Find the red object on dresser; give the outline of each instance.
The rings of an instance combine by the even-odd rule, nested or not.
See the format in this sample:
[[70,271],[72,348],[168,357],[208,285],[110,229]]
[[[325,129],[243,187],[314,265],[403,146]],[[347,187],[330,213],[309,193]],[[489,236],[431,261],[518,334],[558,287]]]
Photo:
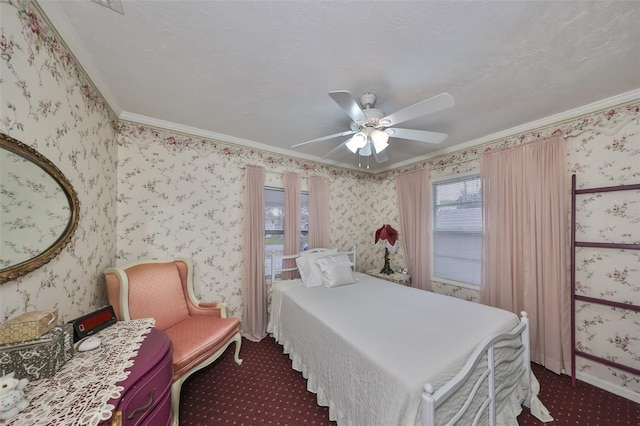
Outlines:
[[100,425],[117,425],[136,426],[147,425],[152,426],[171,425],[172,421],[171,403],[172,363],[172,355],[173,349],[169,337],[161,330],[153,328],[142,343],[134,360],[134,365],[128,369],[130,373],[128,378],[117,384],[124,387],[120,399],[113,399],[108,402],[116,407],[111,420],[100,422]]

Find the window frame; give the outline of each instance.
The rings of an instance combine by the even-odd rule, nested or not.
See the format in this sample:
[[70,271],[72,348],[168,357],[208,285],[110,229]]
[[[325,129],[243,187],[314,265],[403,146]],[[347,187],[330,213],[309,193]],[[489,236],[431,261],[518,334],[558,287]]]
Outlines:
[[[276,230],[267,230],[266,225],[266,191],[270,190],[280,192],[284,195],[284,188],[268,185],[264,185],[265,197],[265,217],[262,219],[265,220],[265,227],[264,231],[265,235],[263,244],[265,248],[265,275],[270,277],[270,270],[268,274],[266,273],[270,267],[270,263],[267,261],[268,255],[267,257],[266,242],[267,236],[282,236],[284,239],[284,229]],[[300,243],[302,244],[303,240],[301,239],[304,237],[308,240],[308,219],[306,229],[303,229],[302,224],[303,221],[301,216],[300,231]],[[307,210],[308,208],[308,203],[309,191],[300,189],[301,197],[306,195],[307,199]],[[278,254],[282,255],[284,250],[269,251],[274,254]],[[301,202],[301,210],[304,206]],[[278,273],[277,277],[281,277]]]
[[[430,257],[431,275],[431,280],[449,285],[452,285],[478,291],[481,284],[476,284],[454,280],[448,278],[440,277],[435,274],[435,240],[436,210],[438,206],[436,203],[436,194],[435,190],[436,184],[442,184],[442,182],[450,181],[451,182],[463,180],[467,180],[470,178],[480,178],[479,171],[476,170],[454,175],[449,175],[431,179],[430,182],[431,199],[432,203],[431,208],[431,253]],[[482,229],[479,234],[484,241],[484,223],[482,223]],[[461,231],[459,232],[478,234],[478,232],[470,231]],[[481,203],[485,203],[481,187],[480,191],[482,195]],[[480,260],[482,269],[482,257]]]

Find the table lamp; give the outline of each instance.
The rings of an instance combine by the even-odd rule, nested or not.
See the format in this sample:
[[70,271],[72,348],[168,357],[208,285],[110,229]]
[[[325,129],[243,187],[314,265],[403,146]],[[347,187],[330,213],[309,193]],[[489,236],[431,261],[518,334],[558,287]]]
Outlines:
[[385,224],[375,232],[375,246],[381,248],[385,248],[385,255],[384,257],[385,261],[383,269],[379,272],[388,275],[394,273],[389,264],[389,251],[390,249],[393,253],[397,248],[396,244],[398,240],[398,233],[391,225]]

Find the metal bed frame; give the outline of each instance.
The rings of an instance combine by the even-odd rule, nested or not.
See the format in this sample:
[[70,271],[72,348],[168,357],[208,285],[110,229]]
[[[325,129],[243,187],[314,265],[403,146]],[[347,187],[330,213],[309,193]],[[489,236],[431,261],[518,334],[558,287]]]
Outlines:
[[[486,390],[486,396],[475,413],[471,413],[473,417],[473,425],[488,423],[492,426],[496,424],[497,409],[496,405],[501,396],[512,392],[524,376],[527,390],[522,404],[530,409],[531,395],[531,373],[529,335],[529,321],[526,313],[522,311],[520,323],[513,330],[487,337],[482,343],[478,345],[458,374],[437,390],[429,383],[425,384],[422,394],[421,413],[421,422],[423,426],[435,426],[438,409],[449,398],[464,386],[473,376],[477,376],[465,402],[444,424],[449,425],[454,425],[466,414],[472,402],[484,386]],[[275,282],[278,276],[277,272],[289,272],[296,271],[297,267],[283,268],[285,260],[292,260],[300,255],[280,255],[273,253],[267,253],[271,260],[271,283]],[[496,381],[496,371],[500,365],[520,363],[515,369],[516,373],[506,382],[498,385]],[[496,349],[506,347],[516,350],[511,356],[500,359],[496,356]],[[351,256],[354,271],[357,259],[356,248],[350,250],[337,253]],[[487,359],[487,366],[478,374],[477,366],[483,359]],[[325,249],[312,249],[311,252],[327,251]],[[442,424],[442,419],[438,419],[438,424]]]

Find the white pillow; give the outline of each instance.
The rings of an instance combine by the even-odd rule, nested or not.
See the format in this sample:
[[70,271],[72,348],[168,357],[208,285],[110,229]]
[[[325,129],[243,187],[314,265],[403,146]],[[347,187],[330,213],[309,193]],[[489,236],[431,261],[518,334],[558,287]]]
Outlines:
[[331,255],[335,255],[337,253],[337,249],[332,249],[320,252],[302,252],[300,256],[296,260],[296,264],[300,273],[302,280],[306,287],[315,287],[323,285],[322,273],[318,265],[315,264],[316,259]]
[[310,267],[308,266],[308,262],[306,258],[300,256],[295,259],[296,265],[300,274],[301,279],[306,287],[310,287],[317,286],[317,284],[313,285],[313,281],[312,274]]
[[319,258],[323,260],[320,263],[319,259],[316,259],[316,265],[317,263],[322,271],[324,269],[320,265],[321,263],[325,269],[327,268],[343,266],[353,266],[353,264],[349,258],[346,254],[339,254],[335,253],[331,253]]
[[315,262],[321,270],[322,275],[322,286],[329,288],[355,283],[356,279],[352,270],[352,264],[347,255],[341,254],[343,255],[327,256],[315,260]]

